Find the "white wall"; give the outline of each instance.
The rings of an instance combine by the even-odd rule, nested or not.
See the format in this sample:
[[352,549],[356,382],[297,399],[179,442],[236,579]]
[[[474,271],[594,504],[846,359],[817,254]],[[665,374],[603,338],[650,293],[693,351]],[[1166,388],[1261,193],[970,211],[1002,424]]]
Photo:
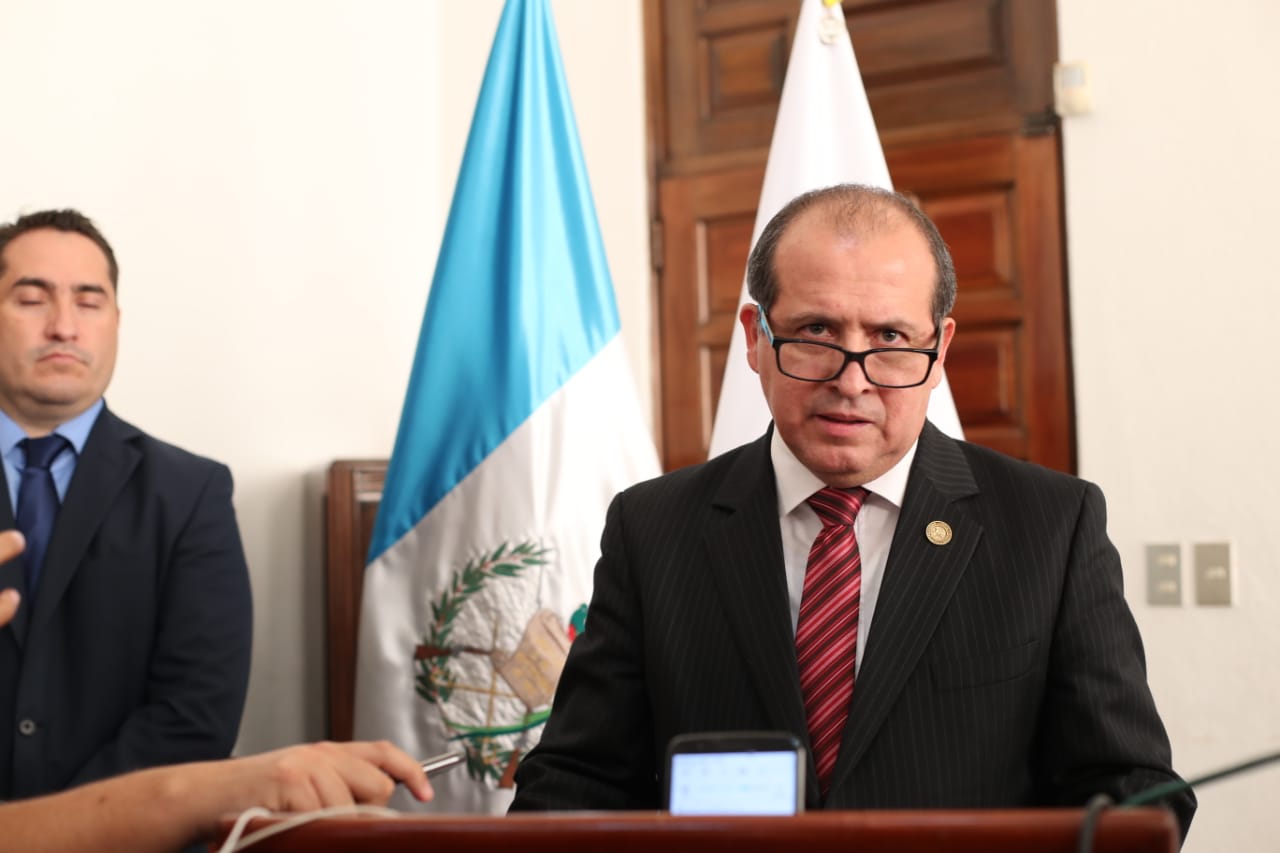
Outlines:
[[[239,748],[246,753],[323,735],[325,716],[321,500],[324,470],[334,458],[389,456],[437,252],[485,63],[502,7],[500,0],[443,3],[418,0],[225,0],[211,5],[158,0],[6,0],[0,13],[0,221],[47,206],[75,206],[94,218],[113,243],[121,263],[122,341],[116,376],[106,396],[115,411],[156,435],[230,464],[237,481],[236,503],[251,570],[256,603],[253,671]],[[638,387],[649,388],[649,279],[641,18],[639,1],[554,0],[552,5]]]
[[[1100,483],[1108,497],[1111,533],[1126,563],[1126,585],[1146,642],[1151,683],[1173,741],[1176,766],[1186,775],[1196,775],[1280,747],[1280,545],[1275,515],[1280,503],[1280,399],[1276,378],[1277,300],[1275,197],[1280,190],[1280,122],[1273,107],[1280,90],[1280,5],[1270,0],[1220,0],[1212,4],[1159,0],[1059,0],[1061,58],[1089,62],[1095,105],[1092,115],[1064,119],[1067,237],[1081,475]],[[1280,765],[1204,789],[1186,851],[1272,851],[1280,848],[1273,812],[1280,801]],[[1237,583],[1235,607],[1156,608],[1145,605],[1144,543],[1182,542],[1186,563],[1192,542],[1231,542]]]
[[[231,464],[257,601],[254,671],[240,749],[251,751],[321,735],[324,718],[320,495],[323,470],[333,458],[388,455],[443,224],[500,1],[225,0],[212,6],[144,0],[6,0],[0,20],[0,219],[50,205],[76,205],[98,219],[122,258],[123,351],[108,401],[117,411],[158,435]],[[1071,307],[1081,469],[1108,494],[1112,533],[1126,561],[1131,598],[1146,639],[1152,684],[1172,736],[1178,768],[1190,776],[1280,745],[1280,545],[1271,513],[1280,502],[1275,361],[1274,199],[1280,186],[1280,122],[1273,116],[1280,61],[1265,45],[1280,34],[1280,5],[1268,0],[1221,0],[1214,4],[1149,0],[1058,0],[1062,57],[1090,62],[1096,111],[1064,122]],[[553,7],[638,386],[649,389],[651,365],[641,19],[638,0],[553,0]],[[1142,544],[1222,540],[1234,547],[1238,603],[1228,610],[1147,607],[1142,600]],[[1280,768],[1206,789],[1187,851],[1274,850],[1268,821],[1280,795]]]

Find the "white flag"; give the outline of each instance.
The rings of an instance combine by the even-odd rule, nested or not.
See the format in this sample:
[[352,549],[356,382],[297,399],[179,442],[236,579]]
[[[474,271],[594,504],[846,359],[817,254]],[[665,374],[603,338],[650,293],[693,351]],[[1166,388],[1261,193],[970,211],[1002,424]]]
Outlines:
[[[803,0],[783,89],[752,238],[753,247],[765,225],[788,201],[805,192],[841,183],[859,183],[893,189],[839,2]],[[758,378],[748,365],[742,326],[735,321],[709,451],[711,457],[758,438],[771,420]],[[941,431],[960,439],[962,431],[946,376],[931,395],[928,417]],[[751,301],[744,284],[738,309]]]

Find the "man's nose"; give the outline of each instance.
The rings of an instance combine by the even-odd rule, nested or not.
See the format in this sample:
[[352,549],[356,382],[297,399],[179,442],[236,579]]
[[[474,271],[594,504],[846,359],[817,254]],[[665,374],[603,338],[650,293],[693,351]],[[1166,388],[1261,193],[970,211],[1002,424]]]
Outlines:
[[843,371],[834,381],[843,395],[854,396],[876,387],[868,379],[861,363],[852,360],[847,362]]
[[62,298],[56,298],[52,300],[46,329],[46,333],[49,338],[56,340],[71,340],[77,338],[78,320],[73,300]]

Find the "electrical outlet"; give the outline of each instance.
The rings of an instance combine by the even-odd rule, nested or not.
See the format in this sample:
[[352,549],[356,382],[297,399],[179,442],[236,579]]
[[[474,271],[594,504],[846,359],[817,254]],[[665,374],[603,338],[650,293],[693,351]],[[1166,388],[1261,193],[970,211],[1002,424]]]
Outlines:
[[1147,601],[1150,606],[1182,606],[1182,596],[1181,547],[1176,544],[1147,544],[1146,549],[1147,583]]
[[1228,543],[1196,543],[1193,547],[1197,605],[1228,606],[1232,604],[1232,589],[1230,563],[1230,547]]

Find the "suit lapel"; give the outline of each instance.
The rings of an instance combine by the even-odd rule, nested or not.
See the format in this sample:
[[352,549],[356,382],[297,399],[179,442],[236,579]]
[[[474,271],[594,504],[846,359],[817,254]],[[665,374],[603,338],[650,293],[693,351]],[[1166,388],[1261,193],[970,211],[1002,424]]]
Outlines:
[[[852,771],[865,753],[911,673],[915,669],[966,568],[983,531],[962,499],[979,491],[959,445],[926,423],[921,435],[886,567],[832,782],[833,790]],[[924,535],[928,523],[939,520],[949,525],[953,536],[948,544],[935,545]]]
[[804,733],[806,724],[800,695],[778,517],[776,487],[769,453],[770,431],[739,454],[712,501],[721,518],[710,526],[704,538],[709,563],[746,669],[752,674],[762,704],[775,729]]
[[138,430],[117,418],[104,407],[88,437],[55,523],[30,618],[33,629],[38,629],[56,609],[89,545],[142,455],[128,440],[140,434]]

